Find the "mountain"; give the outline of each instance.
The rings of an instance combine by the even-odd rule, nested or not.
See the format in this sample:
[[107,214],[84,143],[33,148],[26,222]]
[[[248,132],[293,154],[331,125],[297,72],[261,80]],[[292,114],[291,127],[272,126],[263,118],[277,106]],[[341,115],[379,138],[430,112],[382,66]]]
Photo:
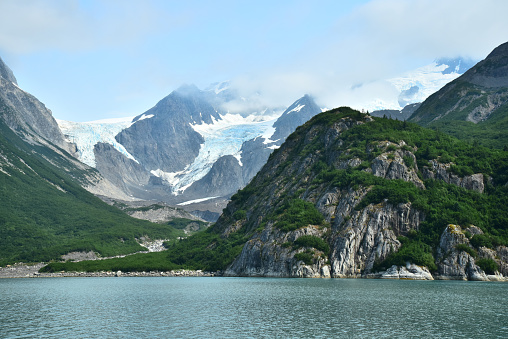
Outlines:
[[18,88],[11,70],[1,62],[0,71],[0,191],[0,265],[22,261],[27,262],[57,260],[72,252],[87,252],[91,251],[100,256],[107,256],[131,253],[145,249],[139,243],[141,238],[170,239],[182,236],[184,232],[167,225],[160,225],[132,218],[116,208],[106,204],[82,187],[86,187],[95,193],[99,193],[103,190],[114,191],[113,185],[104,180],[96,170],[76,160],[66,149],[72,147],[65,140],[50,112],[39,100]]
[[378,276],[393,265],[392,272],[430,278],[430,273],[413,265],[425,266],[438,278],[486,280],[484,261],[495,262],[495,267],[506,276],[508,272],[507,257],[508,231],[504,223],[508,220],[507,153],[469,145],[435,131],[425,129],[409,123],[372,117],[347,108],[341,108],[318,115],[296,130],[277,151],[273,153],[265,166],[247,186],[236,194],[213,228],[222,238],[245,239],[240,254],[236,253],[226,270],[226,275],[301,277],[329,276],[340,277]]
[[[261,111],[240,111],[236,113],[229,113],[225,107],[228,102],[240,99],[227,83],[219,83],[203,91],[191,85],[183,86],[163,99],[151,109],[133,118],[81,123],[58,121],[68,141],[77,144],[77,155],[79,159],[98,170],[101,174],[125,193],[133,198],[148,200],[161,200],[174,205],[196,200],[208,199],[217,203],[211,212],[221,212],[226,200],[240,188],[244,187],[264,164],[273,150],[278,147],[295,128],[321,111],[308,94],[298,100],[283,112],[277,108],[264,107]],[[190,211],[193,207],[186,204],[185,208]]]
[[20,134],[25,139],[31,142],[48,145],[48,142],[61,148],[70,150],[59,128],[50,111],[41,102],[31,95],[18,87],[17,82],[12,70],[0,59],[0,97],[5,105],[13,109],[11,110],[3,110],[0,117],[10,128]]
[[[247,186],[234,195],[216,223],[205,231],[170,245],[168,250],[151,258],[162,267],[182,267],[212,271],[221,270],[228,276],[307,277],[363,277],[421,279],[505,280],[508,273],[508,166],[508,152],[469,144],[442,133],[407,122],[373,117],[345,107],[319,114],[292,133],[281,146],[271,154],[268,161]],[[50,265],[44,270],[55,271],[77,268],[67,264]],[[100,269],[108,269],[108,265],[121,263],[103,261]],[[130,266],[130,258],[125,258],[122,265]]]
[[458,78],[448,84],[428,98],[416,111],[410,120],[424,126],[435,128],[471,142],[475,141],[488,146],[501,148],[508,145],[508,136],[506,132],[508,125],[508,43],[504,43],[496,48],[485,58]]

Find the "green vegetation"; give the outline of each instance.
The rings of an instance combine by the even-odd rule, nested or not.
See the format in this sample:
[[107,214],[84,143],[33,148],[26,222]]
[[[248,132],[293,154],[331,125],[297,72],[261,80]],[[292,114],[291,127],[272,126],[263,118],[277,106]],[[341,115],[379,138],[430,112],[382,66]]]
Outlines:
[[477,256],[477,252],[472,248],[466,244],[458,244],[457,243],[456,248],[458,251],[462,251],[467,253],[473,257],[474,258],[478,257]]
[[189,233],[187,234],[191,234],[205,230],[209,225],[209,223],[197,220],[193,220],[184,218],[175,218],[165,224],[175,229],[180,230],[186,229]]
[[124,272],[157,271],[165,271],[177,269],[187,269],[213,271],[221,270],[227,267],[240,252],[247,239],[242,232],[233,233],[227,238],[223,237],[209,229],[205,231],[197,233],[188,238],[177,241],[171,241],[164,244],[169,249],[162,252],[132,255],[121,258],[103,260],[61,263],[51,263],[42,269],[43,272],[75,271],[115,271],[120,270]]
[[304,251],[306,252],[302,252],[295,254],[294,258],[298,261],[302,261],[307,265],[312,265],[314,262],[314,254],[312,251],[308,250]]
[[325,255],[329,255],[330,249],[328,244],[321,238],[316,236],[308,235],[304,235],[295,240],[294,244],[298,247],[309,247],[314,248],[325,253]]
[[[79,186],[69,174],[49,163],[45,158],[55,163],[65,161],[49,148],[28,145],[9,129],[4,123],[0,123],[0,266],[20,261],[25,262],[47,261],[58,258],[63,254],[73,251],[94,251],[103,256],[111,256],[144,250],[135,240],[144,236],[152,238],[175,238],[184,233],[166,225],[160,225],[132,218],[116,208],[108,205]],[[84,175],[75,169],[72,175]],[[66,163],[64,168],[72,168],[72,163]]]
[[[497,97],[498,102],[505,102],[508,97],[508,90],[506,87],[502,88],[484,88],[459,79],[447,85],[439,92],[433,95],[426,100],[413,115],[410,120],[414,121],[423,126],[442,131],[447,134],[470,143],[476,143],[488,147],[501,149],[508,145],[508,135],[506,131],[508,128],[508,106],[506,103],[501,105],[494,110],[487,120],[481,121],[476,124],[465,120],[467,116],[479,107],[488,107],[487,96]],[[445,115],[437,120],[433,119],[444,112],[449,112]],[[461,105],[456,105],[459,101]]]
[[319,225],[323,224],[324,220],[323,216],[321,214],[312,203],[299,199],[291,199],[293,200],[286,201],[275,213],[277,220],[274,226],[281,230],[287,232],[309,225]]
[[495,274],[499,269],[498,264],[493,260],[489,258],[484,258],[480,259],[477,259],[475,263],[484,271],[488,274]]

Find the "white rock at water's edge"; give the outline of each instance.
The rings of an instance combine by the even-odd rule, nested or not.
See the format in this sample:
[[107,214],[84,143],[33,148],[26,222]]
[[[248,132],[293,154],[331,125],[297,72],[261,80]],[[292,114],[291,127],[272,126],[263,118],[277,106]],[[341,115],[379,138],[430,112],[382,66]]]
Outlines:
[[417,265],[408,263],[405,267],[403,266],[399,267],[394,265],[388,269],[388,270],[381,274],[379,278],[384,279],[396,279],[419,280],[434,280],[434,278],[426,267],[422,267]]

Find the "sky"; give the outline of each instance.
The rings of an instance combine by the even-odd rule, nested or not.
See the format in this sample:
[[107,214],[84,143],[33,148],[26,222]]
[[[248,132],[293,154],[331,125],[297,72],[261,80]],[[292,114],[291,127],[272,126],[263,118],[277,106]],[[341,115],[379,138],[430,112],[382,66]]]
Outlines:
[[369,91],[356,91],[359,85],[375,83],[427,64],[440,57],[462,57],[478,60],[485,58],[493,49],[508,40],[508,0],[412,0],[248,1],[218,0],[214,1],[130,0],[0,0],[0,56],[13,71],[21,88],[35,96],[52,110],[54,118],[79,122],[139,115],[154,106],[158,101],[183,84],[194,84],[203,90],[213,82],[229,81],[245,97],[259,92],[261,104],[288,106],[305,94],[312,94],[320,106],[330,108],[346,105],[357,106],[377,89],[371,85]]

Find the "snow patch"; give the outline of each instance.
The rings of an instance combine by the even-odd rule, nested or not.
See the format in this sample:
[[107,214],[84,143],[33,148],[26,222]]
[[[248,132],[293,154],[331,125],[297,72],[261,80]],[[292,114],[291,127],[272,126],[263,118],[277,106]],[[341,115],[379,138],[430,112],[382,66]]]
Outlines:
[[301,104],[299,105],[290,111],[286,113],[289,114],[293,112],[299,112],[303,107],[304,109],[305,105],[301,105]]
[[152,114],[147,115],[143,114],[138,120],[135,121],[138,122],[142,120],[148,119],[154,117],[154,115]]
[[210,197],[198,199],[188,201],[177,204],[179,206],[183,206],[195,203],[197,203],[213,199],[218,198],[220,197],[216,196],[214,197]]

